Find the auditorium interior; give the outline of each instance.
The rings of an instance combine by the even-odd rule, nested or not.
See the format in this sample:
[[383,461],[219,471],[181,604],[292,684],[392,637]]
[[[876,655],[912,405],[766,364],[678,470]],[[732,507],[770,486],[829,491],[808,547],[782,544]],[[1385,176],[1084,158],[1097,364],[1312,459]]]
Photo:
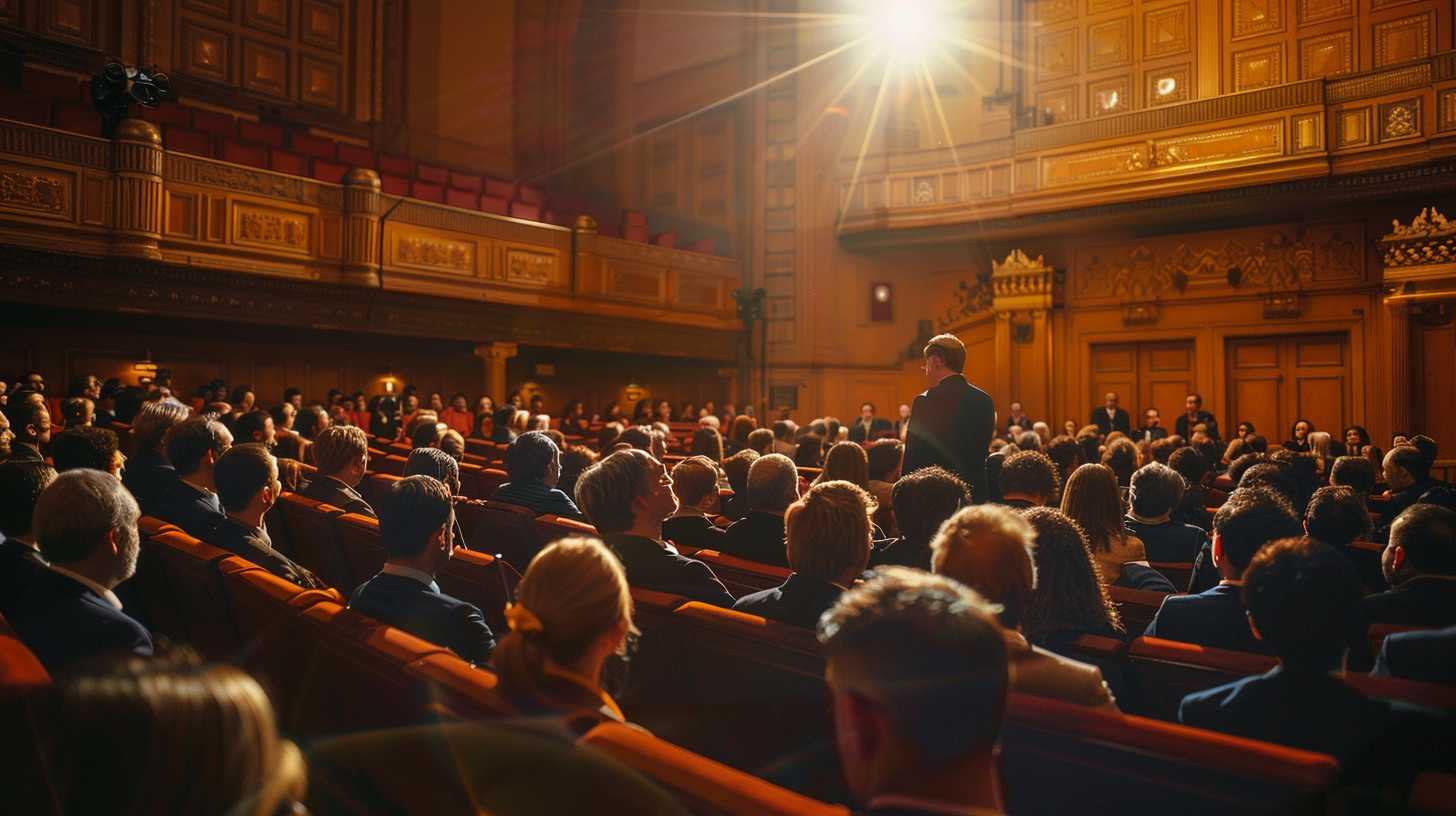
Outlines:
[[586,813],[821,814],[1151,813],[1456,814],[1456,339],[1456,170],[1456,4],[1451,0],[0,0],[0,315],[11,339],[0,350],[0,706],[8,811],[18,813]]

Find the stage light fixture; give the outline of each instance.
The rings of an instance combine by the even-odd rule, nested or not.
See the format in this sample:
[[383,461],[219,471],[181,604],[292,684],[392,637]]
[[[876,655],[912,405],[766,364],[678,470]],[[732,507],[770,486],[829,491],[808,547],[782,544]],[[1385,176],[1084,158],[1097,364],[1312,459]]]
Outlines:
[[939,37],[938,27],[942,22],[942,3],[937,0],[872,0],[866,4],[863,22],[867,34],[882,40],[896,53],[924,47]]

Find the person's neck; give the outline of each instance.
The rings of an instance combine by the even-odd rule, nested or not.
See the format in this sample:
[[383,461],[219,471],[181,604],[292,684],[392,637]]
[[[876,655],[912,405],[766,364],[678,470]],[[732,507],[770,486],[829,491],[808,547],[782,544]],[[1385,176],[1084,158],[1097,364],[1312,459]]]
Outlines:
[[684,504],[680,504],[678,511],[673,514],[672,518],[685,517],[706,517],[707,514],[701,509],[695,506]]
[[121,582],[115,577],[115,568],[112,563],[99,560],[94,557],[86,560],[52,565],[87,578],[106,589],[111,589]]
[[1044,499],[1040,496],[1016,492],[1003,493],[1002,499],[1007,502],[1014,501],[1024,501],[1040,507],[1044,503]]
[[1128,510],[1128,514],[1134,521],[1145,524],[1152,525],[1158,525],[1167,523],[1171,517],[1171,511],[1156,517],[1147,517],[1139,514],[1132,510]]
[[938,385],[946,379],[950,377],[954,376],[958,373],[948,370],[944,370],[932,375],[928,375],[929,386],[933,387]]
[[212,473],[200,469],[192,473],[179,477],[182,482],[196,489],[206,492],[216,492],[215,482]]
[[437,569],[428,551],[427,546],[427,552],[413,558],[392,558],[387,560],[388,564],[415,570],[428,575],[433,579],[437,573]]
[[257,529],[262,529],[262,521],[267,509],[258,502],[254,502],[241,511],[228,513],[229,517],[249,527]]
[[903,797],[999,811],[1005,809],[1000,787],[998,763],[993,753],[986,752],[952,764],[938,771],[918,774],[913,778],[890,780],[870,800],[881,797]]
[[662,541],[662,521],[642,518],[634,518],[633,526],[622,532],[628,535],[651,539],[657,541]]

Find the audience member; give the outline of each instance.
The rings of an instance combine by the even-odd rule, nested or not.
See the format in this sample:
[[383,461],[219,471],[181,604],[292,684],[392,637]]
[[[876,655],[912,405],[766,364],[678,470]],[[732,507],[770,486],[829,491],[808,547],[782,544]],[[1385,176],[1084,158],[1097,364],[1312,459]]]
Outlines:
[[1194,563],[1206,537],[1205,531],[1198,527],[1173,521],[1172,513],[1179,504],[1186,486],[1183,477],[1166,465],[1153,463],[1140,468],[1134,475],[1129,490],[1129,511],[1124,523],[1127,530],[1141,540],[1148,560],[1157,563]]
[[215,467],[218,460],[232,445],[232,435],[220,421],[205,415],[187,420],[170,428],[164,438],[164,448],[168,459],[174,467],[175,478],[161,492],[155,504],[155,516],[174,524],[193,537],[202,538],[221,522],[226,515],[217,494]]
[[570,445],[561,453],[561,473],[558,479],[557,488],[570,497],[574,496],[576,482],[582,472],[599,458],[597,453],[584,445]]
[[987,602],[955,581],[903,568],[887,568],[843,595],[819,623],[841,764],[852,796],[864,805],[864,814],[901,814],[998,813],[1003,811],[997,744],[1009,684],[1008,649]]
[[1065,483],[1070,476],[1083,462],[1081,450],[1072,436],[1062,435],[1054,437],[1048,442],[1043,451],[1052,461],[1056,468],[1061,486],[1065,490]]
[[1125,434],[1131,433],[1130,419],[1128,413],[1123,409],[1119,407],[1119,394],[1109,392],[1104,395],[1103,406],[1092,410],[1088,424],[1096,425],[1101,433],[1105,435],[1115,431],[1120,431]]
[[[434,478],[443,484],[453,499],[461,494],[461,480],[458,462],[442,450],[434,448],[419,448],[411,451],[407,459],[401,476],[406,477],[420,475]],[[453,514],[452,525],[454,546],[458,549],[469,549],[457,514]]]
[[352,426],[333,425],[319,432],[312,449],[317,472],[302,496],[343,509],[347,512],[377,517],[373,509],[355,489],[368,470],[368,437],[362,429]]
[[61,402],[60,406],[62,422],[66,428],[89,427],[94,424],[95,416],[95,406],[92,400],[82,397],[69,397]]
[[774,451],[775,439],[773,430],[766,428],[757,428],[749,433],[747,439],[747,449],[752,451],[762,456]]
[[867,460],[868,490],[881,508],[893,508],[892,494],[895,482],[900,478],[904,444],[897,439],[890,438],[876,441],[870,444],[866,451]]
[[[1382,505],[1380,525],[1383,531],[1388,532],[1394,520],[1409,507],[1415,504],[1423,493],[1436,483],[1429,477],[1429,466],[1420,449],[1412,445],[1393,447],[1384,457],[1382,468],[1384,480],[1390,491],[1389,499]],[[16,424],[12,418],[12,428]]]
[[[2,409],[0,411],[0,461],[8,461],[11,457],[12,450],[11,445],[14,435],[10,430],[9,422]],[[1,381],[0,385],[4,385]]]
[[1175,423],[1175,433],[1189,439],[1197,426],[1201,425],[1205,426],[1207,434],[1212,438],[1217,439],[1220,435],[1215,417],[1206,411],[1201,410],[1202,398],[1200,394],[1193,393],[1186,396],[1185,401],[1185,412],[1178,417]]
[[1439,629],[1426,629],[1393,633],[1385,637],[1378,654],[1372,674],[1379,676],[1391,676],[1421,682],[1451,685],[1456,684],[1456,625]]
[[123,474],[123,482],[147,515],[157,515],[154,511],[160,495],[176,478],[175,470],[167,460],[162,446],[166,432],[173,426],[186,420],[190,414],[189,408],[171,402],[145,402],[136,415],[132,427],[132,446],[126,469]]
[[716,463],[724,460],[724,447],[722,437],[716,429],[709,427],[699,427],[693,433],[689,455],[697,456],[705,456]]
[[860,487],[846,481],[818,482],[803,496],[789,507],[784,517],[788,563],[793,572],[780,586],[743,596],[734,605],[733,609],[798,626],[813,628],[824,613],[867,567],[872,544],[870,516],[874,507],[872,498]]
[[556,487],[561,473],[561,455],[556,445],[544,432],[532,431],[520,435],[510,445],[505,453],[504,462],[509,480],[498,488],[490,499],[528,508],[538,515],[552,514],[578,520],[582,519],[582,514],[570,497]]
[[492,429],[490,441],[501,444],[508,444],[513,441],[516,435],[513,428],[517,411],[516,407],[509,403],[505,403],[496,410],[492,418]]
[[1067,517],[1080,526],[1086,537],[1097,567],[1096,574],[1105,586],[1116,582],[1125,563],[1147,560],[1144,541],[1125,526],[1117,480],[1111,469],[1102,464],[1086,464],[1072,473],[1063,491],[1061,510]]
[[822,437],[811,433],[798,438],[795,449],[791,456],[792,460],[796,467],[813,468],[821,467],[824,441]]
[[1242,488],[1233,493],[1214,516],[1211,560],[1221,578],[1217,585],[1197,594],[1168,596],[1147,628],[1145,635],[1206,646],[1245,652],[1269,653],[1269,645],[1254,638],[1247,624],[1247,615],[1242,596],[1243,575],[1254,556],[1271,540],[1300,536],[1303,531],[1293,509],[1284,497],[1264,489]]
[[233,431],[235,438],[241,443],[255,443],[260,444],[272,451],[276,444],[276,429],[272,416],[266,411],[260,409],[247,412],[238,417],[234,422]]
[[999,475],[1000,502],[1016,509],[1045,506],[1058,495],[1058,475],[1051,459],[1039,450],[1021,450],[1006,457],[1002,463]]
[[70,668],[81,659],[114,653],[152,654],[153,642],[147,629],[125,613],[113,589],[134,574],[141,544],[136,522],[141,512],[131,494],[113,477],[95,470],[77,469],[58,476],[40,494],[35,503],[32,532],[48,569],[35,573],[4,617],[53,677]]
[[748,511],[745,517],[733,523],[728,529],[722,541],[722,553],[775,566],[788,566],[784,540],[784,514],[790,505],[799,498],[799,478],[795,464],[784,455],[772,454],[758,458],[752,464],[748,473],[747,490]]
[[1389,540],[1382,553],[1382,570],[1390,589],[1363,599],[1363,608],[1369,623],[1438,627],[1456,625],[1456,511],[1431,504],[1415,504],[1397,516],[1391,527]]
[[38,402],[13,398],[5,404],[3,411],[11,434],[9,461],[21,461],[42,462],[46,459],[41,450],[50,444],[52,433],[51,417],[43,401]]
[[1140,456],[1137,446],[1125,437],[1114,438],[1108,438],[1105,451],[1100,458],[1100,463],[1110,468],[1114,474],[1120,487],[1126,488],[1130,485],[1131,477],[1139,466]]
[[672,491],[672,480],[664,466],[646,452],[630,449],[610,454],[584,471],[577,483],[576,498],[589,521],[596,526],[604,541],[622,562],[630,583],[641,588],[677,594],[729,608],[734,599],[706,564],[680,555],[662,540],[662,522],[677,510],[677,501]]
[[1061,511],[1051,508],[1032,508],[1022,513],[1035,532],[1036,544],[1034,553],[1036,587],[1026,609],[1022,630],[1030,642],[1054,652],[1064,651],[1078,636],[1092,635],[1122,639],[1127,637],[1119,613],[1099,578],[1086,535],[1078,524]]
[[720,549],[725,535],[724,530],[713,523],[709,515],[718,512],[718,467],[711,458],[699,455],[690,457],[676,464],[671,471],[673,490],[678,502],[678,510],[662,523],[662,537],[676,545],[701,549]]
[[217,460],[213,472],[219,501],[226,515],[202,537],[204,541],[239,556],[305,588],[321,588],[326,585],[311,572],[274,548],[265,527],[265,516],[275,504],[281,492],[277,461],[262,443],[246,443],[228,448]]
[[898,565],[929,570],[931,565],[930,542],[941,525],[961,508],[971,503],[970,488],[955,475],[938,466],[930,466],[901,477],[895,484],[891,501],[900,509],[895,512],[900,536],[883,543],[871,554],[871,566]]
[[1167,464],[1184,479],[1185,489],[1181,499],[1172,512],[1170,519],[1174,523],[1192,525],[1207,532],[1211,527],[1212,517],[1207,508],[1209,502],[1203,483],[1209,471],[1209,460],[1197,449],[1191,446],[1178,448],[1168,457]]
[[1368,506],[1367,498],[1376,485],[1376,470],[1372,463],[1363,456],[1355,455],[1337,457],[1330,470],[1329,484],[1336,486],[1343,486],[1351,488],[1361,500],[1362,505]]
[[748,512],[747,488],[748,474],[754,461],[761,455],[749,447],[729,457],[723,464],[724,475],[733,494],[723,506],[723,514],[730,522],[743,518]]
[[466,449],[464,437],[452,428],[444,432],[440,439],[438,449],[444,452],[458,463],[463,461]]
[[993,398],[968,382],[963,373],[966,357],[965,344],[955,335],[942,333],[931,338],[922,349],[923,364],[921,369],[928,388],[915,398],[912,412],[915,420],[906,426],[903,471],[910,472],[931,465],[938,465],[958,475],[972,488],[972,501],[978,503],[990,500],[993,491],[988,481],[986,458],[989,441],[995,434],[995,414]]
[[1348,557],[1352,557],[1349,549],[1351,542],[1368,536],[1371,530],[1371,523],[1363,498],[1350,488],[1335,486],[1327,486],[1316,490],[1307,506],[1303,519],[1305,532],[1310,536],[1332,547]]
[[487,662],[495,645],[494,636],[478,607],[441,592],[434,577],[449,561],[455,552],[454,514],[451,492],[442,482],[429,476],[412,475],[392,484],[381,510],[379,529],[387,560],[381,571],[352,592],[350,608],[428,641],[451,649],[462,658],[480,665]]
[[56,478],[56,471],[42,462],[0,462],[0,535],[4,536],[0,544],[0,616],[8,616],[25,588],[39,578],[47,569],[37,544],[32,526],[34,509],[40,495]]
[[75,426],[57,434],[52,441],[50,451],[54,467],[59,472],[82,468],[106,472],[120,480],[126,458],[119,449],[119,441],[115,433],[108,429],[85,426]]
[[1012,670],[1012,688],[1018,692],[1057,699],[1085,706],[1116,710],[1116,703],[1098,667],[1071,660],[1030,644],[1020,630],[1035,593],[1036,575],[1032,552],[1036,537],[1035,529],[1020,515],[999,505],[976,505],[962,509],[943,524],[931,544],[933,572],[958,580],[1000,607],[999,617]]

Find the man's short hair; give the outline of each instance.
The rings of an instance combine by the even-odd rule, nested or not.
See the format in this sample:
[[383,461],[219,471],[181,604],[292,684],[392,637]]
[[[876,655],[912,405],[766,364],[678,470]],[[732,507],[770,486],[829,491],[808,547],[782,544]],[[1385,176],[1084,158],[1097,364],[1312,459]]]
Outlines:
[[85,421],[89,405],[95,406],[88,398],[76,396],[63,399],[60,405],[61,415],[65,424],[69,426],[79,425]]
[[673,489],[681,504],[695,506],[709,496],[717,494],[718,470],[715,462],[708,457],[702,455],[689,457],[678,463],[671,470]]
[[32,529],[33,513],[40,493],[57,478],[57,471],[43,462],[26,461],[0,462],[0,532],[7,537],[19,537],[28,536]]
[[798,498],[798,472],[793,460],[781,454],[769,454],[754,461],[749,470],[747,485],[748,509],[775,512],[783,511]]
[[963,372],[966,356],[966,349],[964,343],[954,335],[944,333],[932,337],[927,343],[923,350],[923,356],[927,361],[933,357],[939,357],[946,368],[953,372]]
[[1199,450],[1193,447],[1180,447],[1169,456],[1167,464],[1184,479],[1187,487],[1191,488],[1200,485],[1209,468],[1209,461]]
[[813,485],[805,495],[790,505],[785,515],[785,535],[788,565],[795,571],[823,581],[842,581],[847,574],[858,575],[867,565],[872,544],[870,514],[873,503],[867,492],[850,482],[835,480]]
[[238,441],[246,443],[255,441],[254,435],[265,433],[267,422],[271,417],[268,412],[260,409],[256,409],[238,417],[234,424],[234,432]]
[[1256,454],[1268,453],[1268,441],[1266,437],[1258,434],[1247,436],[1244,440],[1249,451]]
[[218,458],[228,449],[228,440],[223,435],[226,430],[221,422],[208,416],[195,417],[171,427],[164,437],[165,455],[179,476],[187,476],[196,472],[209,450]]
[[1417,503],[1403,511],[1392,523],[1389,546],[1399,546],[1404,550],[1407,564],[1414,572],[1426,574],[1456,575],[1456,511],[1433,504]]
[[1243,602],[1262,639],[1271,646],[1283,663],[1325,672],[1338,666],[1348,644],[1357,633],[1363,636],[1360,609],[1362,590],[1359,576],[1351,561],[1326,544],[1310,538],[1285,538],[1271,542],[1255,555],[1244,574]]
[[379,509],[379,524],[381,540],[389,558],[408,558],[417,556],[425,550],[431,537],[451,521],[454,512],[450,492],[442,482],[430,476],[413,474],[392,484]]
[[41,493],[36,502],[33,517],[33,534],[44,558],[54,564],[65,564],[83,560],[92,554],[110,531],[128,528],[134,533],[140,513],[137,503],[120,481],[106,473],[89,469],[78,469],[58,475]]
[[1393,447],[1387,455],[1393,464],[1406,470],[1418,482],[1425,481],[1429,474],[1429,467],[1425,458],[1420,449],[1411,444]]
[[1364,497],[1350,488],[1341,486],[1324,486],[1313,493],[1305,511],[1304,524],[1309,535],[1325,543],[1338,548],[1345,548],[1354,540],[1364,538],[1370,533],[1371,523]]
[[1039,451],[1021,450],[1006,457],[1001,466],[999,480],[1002,496],[1014,493],[1040,496],[1047,500],[1055,498],[1058,485],[1056,466],[1049,457]]
[[652,445],[652,433],[649,428],[642,426],[635,426],[625,429],[617,438],[617,443],[627,444],[636,449],[650,453]]
[[460,472],[458,462],[443,450],[435,448],[416,448],[409,453],[402,475],[406,477],[420,475],[429,476],[438,480],[449,490],[458,490],[461,483]]
[[983,504],[963,508],[943,524],[931,543],[933,571],[960,581],[1001,606],[1000,621],[1009,629],[1019,628],[1032,598],[1037,581],[1033,552],[1036,535],[1034,528],[1022,516],[1007,508],[997,505]]
[[760,454],[751,448],[746,448],[727,458],[723,464],[724,474],[736,496],[741,495],[746,497],[748,474],[753,462],[759,458]]
[[589,467],[578,478],[575,489],[576,502],[593,525],[602,533],[613,533],[627,531],[634,522],[632,504],[644,491],[648,463],[655,460],[648,452],[629,447],[610,454]]
[[1418,449],[1423,459],[1425,471],[1428,474],[1438,455],[1438,446],[1436,441],[1430,436],[1423,434],[1417,434],[1410,437],[1407,444]]
[[765,454],[772,449],[775,438],[774,431],[767,428],[757,428],[749,432],[746,441],[747,449],[752,450],[760,454]]
[[245,509],[255,496],[277,476],[277,461],[262,443],[245,443],[232,446],[217,460],[214,469],[214,480],[220,502],[226,512],[239,512]]
[[1223,554],[1238,573],[1242,573],[1259,550],[1270,541],[1282,538],[1299,537],[1304,533],[1302,527],[1287,497],[1266,488],[1239,488],[1232,492],[1215,514],[1212,523],[1214,533],[1219,536]]
[[1040,451],[1042,446],[1040,436],[1035,430],[1027,430],[1016,436],[1015,445],[1023,451]]
[[505,468],[512,482],[535,480],[543,480],[547,477],[550,466],[559,453],[558,447],[544,432],[534,431],[519,435],[508,447],[504,456]]
[[1133,512],[1145,518],[1157,518],[1172,511],[1180,502],[1186,489],[1186,484],[1182,476],[1169,466],[1155,462],[1139,468],[1132,476],[1129,488],[1130,504]]
[[1266,488],[1280,494],[1294,506],[1299,498],[1299,489],[1294,479],[1284,467],[1272,462],[1255,464],[1244,471],[1236,485],[1241,488]]
[[338,473],[361,457],[367,455],[369,440],[363,429],[355,426],[333,425],[319,432],[315,438],[312,447],[314,463],[320,474],[328,476]]
[[972,500],[970,488],[954,474],[938,466],[930,466],[902,476],[895,484],[891,493],[896,523],[904,537],[912,542],[927,544],[944,522]]
[[771,432],[776,440],[788,440],[794,435],[795,427],[793,423],[787,420],[778,420],[771,425]]
[[41,412],[49,413],[44,403],[37,404],[33,401],[18,399],[18,394],[12,394],[9,400],[2,409],[13,433],[20,436],[27,425],[39,425]]
[[426,417],[422,419],[418,418],[412,422],[413,427],[410,432],[411,448],[433,447],[439,443],[442,433],[438,420]]
[[114,463],[119,446],[117,435],[109,429],[82,426],[68,429],[55,436],[52,442],[50,451],[53,464],[59,473],[81,468],[103,471],[109,471]]
[[903,458],[904,444],[900,439],[881,439],[870,444],[866,449],[868,473],[870,480],[883,481],[900,466]]
[[466,447],[464,437],[457,430],[449,429],[442,434],[439,444],[439,449],[458,462],[463,460]]
[[962,756],[993,749],[1002,723],[1009,683],[1006,646],[989,604],[973,591],[952,580],[904,567],[881,567],[870,579],[846,592],[819,620],[818,633],[837,690],[850,691],[879,703],[897,732],[917,751],[914,760],[936,768]]
[[1331,469],[1331,481],[1334,485],[1351,487],[1362,499],[1373,490],[1376,483],[1376,474],[1374,465],[1367,457],[1355,455],[1337,457]]

